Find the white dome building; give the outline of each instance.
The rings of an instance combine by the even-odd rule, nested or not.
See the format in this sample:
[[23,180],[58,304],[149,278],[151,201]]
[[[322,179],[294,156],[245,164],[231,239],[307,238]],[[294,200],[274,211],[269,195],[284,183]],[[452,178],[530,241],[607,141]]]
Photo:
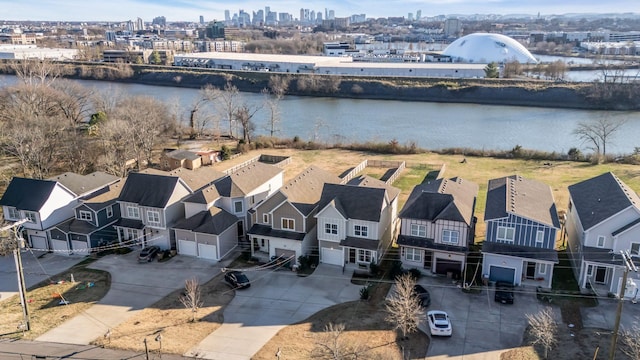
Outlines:
[[508,62],[516,60],[521,63],[538,63],[534,56],[521,44],[512,38],[504,35],[491,33],[473,33],[460,38],[456,40],[452,43],[443,51],[442,55],[450,56],[454,62],[477,63],[488,63],[495,62],[497,63]]

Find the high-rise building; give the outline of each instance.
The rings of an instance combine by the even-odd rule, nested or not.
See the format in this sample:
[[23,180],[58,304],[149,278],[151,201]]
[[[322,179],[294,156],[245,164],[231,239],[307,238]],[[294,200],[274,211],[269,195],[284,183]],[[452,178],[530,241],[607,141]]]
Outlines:
[[230,11],[228,10],[226,10],[224,11],[225,15],[225,22],[227,22],[227,23],[231,21]]
[[155,17],[152,22],[152,25],[157,25],[161,27],[166,27],[166,18],[163,16],[157,16],[159,17]]
[[412,21],[414,20],[413,15],[413,13],[409,12],[408,15],[408,21]]
[[204,23],[204,17],[205,16],[201,15],[199,17],[199,22],[202,26]]
[[136,30],[144,30],[144,23],[143,21],[139,16],[136,21]]
[[315,12],[314,10],[310,10],[309,15],[309,22],[313,23],[314,22],[316,17],[315,16]]
[[451,37],[459,36],[462,31],[462,25],[460,19],[454,18],[450,18],[445,20],[444,25],[444,35],[447,36],[453,36]]
[[417,10],[416,15],[416,20],[419,21],[421,19],[422,15],[421,16],[422,11],[421,10]]
[[299,20],[300,22],[304,22],[305,20],[305,9],[303,8],[300,9]]
[[265,20],[264,13],[262,9],[261,9],[256,12],[253,12],[252,25],[257,26],[263,25]]
[[113,42],[117,41],[116,40],[116,32],[114,31],[106,31],[105,33],[105,37],[106,41]]
[[333,10],[329,10],[328,19],[330,20],[334,20],[335,18],[335,11]]

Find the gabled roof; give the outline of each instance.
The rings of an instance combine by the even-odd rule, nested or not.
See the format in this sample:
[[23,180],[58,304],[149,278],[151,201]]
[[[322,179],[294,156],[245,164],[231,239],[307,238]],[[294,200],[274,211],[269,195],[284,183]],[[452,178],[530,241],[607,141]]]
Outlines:
[[314,204],[318,202],[322,194],[323,187],[325,183],[332,183],[337,184],[340,182],[340,178],[336,175],[315,166],[311,166],[304,170],[302,172],[283,185],[284,186],[280,189],[291,203]]
[[365,187],[377,188],[386,189],[389,197],[389,201],[393,201],[400,193],[400,189],[394,187],[380,180],[367,175],[362,175],[364,176],[359,176],[352,179],[347,183],[350,185],[355,185]]
[[320,211],[331,203],[339,210],[346,219],[354,219],[379,222],[381,213],[385,202],[386,190],[383,188],[375,188],[349,185],[329,184],[325,184],[323,190],[319,204]]
[[182,179],[189,187],[193,191],[197,191],[219,179],[226,176],[225,174],[211,167],[202,167],[192,170],[184,168],[177,168],[167,173],[168,176],[176,176]]
[[196,153],[188,150],[178,149],[166,153],[166,156],[173,159],[180,160],[193,160],[191,161],[198,159],[200,156]]
[[24,210],[38,212],[45,203],[56,185],[56,181],[24,178],[18,177],[14,177],[11,181],[5,192],[0,200],[0,205],[14,207],[19,210]]
[[467,249],[466,242],[462,242],[463,246],[458,246],[450,245],[442,243],[437,243],[433,240],[435,239],[414,236],[399,234],[397,240],[397,244],[403,246],[420,248],[433,249],[442,251],[455,252],[465,252],[466,254]]
[[82,204],[83,204],[95,211],[97,211],[115,202],[118,198],[120,194],[124,184],[126,182],[126,178],[124,179],[109,185],[95,192],[88,195],[82,199]]
[[529,219],[552,227],[559,228],[560,226],[556,208],[551,189],[548,185],[538,181],[524,178],[517,175],[516,175],[489,180],[485,213],[485,221],[495,219],[504,218],[511,214]]
[[568,187],[574,209],[576,210],[582,226],[586,230],[594,226],[627,208],[632,206],[640,209],[640,199],[636,193],[610,171],[596,177],[575,184]]
[[251,192],[277,175],[283,172],[283,170],[277,167],[259,162],[255,162],[241,168],[227,176],[215,182],[218,191],[222,196],[229,197],[242,197]]
[[119,180],[121,178],[102,172],[96,172],[86,175],[82,175],[70,172],[68,172],[48,179],[50,180],[57,181],[78,196],[88,194],[105,186]]
[[220,195],[217,190],[215,185],[211,185],[204,188],[189,196],[182,201],[185,202],[203,204],[211,204],[220,197]]
[[409,197],[399,216],[403,218],[420,219],[432,221],[439,220],[449,220],[463,222],[471,226],[474,210],[475,202],[478,190],[478,186],[474,183],[456,177],[449,179],[441,179],[421,184],[415,187]]
[[179,178],[170,176],[155,175],[140,173],[131,173],[128,177],[120,194],[119,201],[133,203],[143,206],[158,208],[164,208],[168,203],[175,189],[179,182]]
[[202,211],[194,215],[189,218],[180,220],[173,228],[193,231],[193,232],[219,235],[230,227],[235,225],[238,221],[238,218],[234,215],[218,207],[212,207],[206,211]]

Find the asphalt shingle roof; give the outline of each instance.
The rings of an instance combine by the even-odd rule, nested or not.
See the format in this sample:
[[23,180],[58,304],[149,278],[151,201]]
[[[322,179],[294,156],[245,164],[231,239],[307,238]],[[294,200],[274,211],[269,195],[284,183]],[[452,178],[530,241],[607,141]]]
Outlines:
[[248,232],[248,234],[262,236],[267,236],[272,237],[299,241],[303,240],[306,234],[297,232],[289,231],[274,229],[271,226],[259,224],[254,224]]
[[466,246],[466,242],[463,242],[463,246],[456,246],[440,243],[436,243],[434,239],[404,235],[399,235],[397,240],[397,244],[400,245],[419,248],[433,249],[442,251],[457,252],[466,252],[467,248]]
[[118,200],[124,202],[135,203],[141,206],[160,208],[164,208],[167,204],[173,193],[179,181],[178,177],[155,175],[140,173],[131,173],[128,177],[122,190]]
[[38,212],[45,203],[56,185],[56,181],[48,180],[29,179],[29,178],[14,177],[11,181],[5,192],[0,200],[0,205],[14,207],[19,210],[24,210]]
[[471,225],[473,217],[475,202],[478,190],[478,186],[474,183],[456,177],[449,179],[440,179],[419,185],[414,188],[400,214],[401,218],[421,219],[433,221],[438,220],[446,220],[459,221]]
[[382,209],[385,201],[386,189],[349,185],[329,184],[325,184],[323,190],[319,204],[319,209],[324,209],[329,203],[333,203],[336,208],[342,213],[345,218],[379,222]]
[[75,194],[79,196],[90,193],[118,180],[120,178],[103,172],[96,172],[86,175],[82,175],[70,172],[68,172],[48,179],[50,180],[57,181]]
[[236,216],[220,208],[212,207],[208,210],[199,212],[189,218],[180,220],[173,228],[179,229],[190,230],[194,232],[218,235],[237,223],[238,219]]
[[489,180],[484,220],[504,218],[511,214],[529,219],[556,228],[560,227],[559,221],[553,195],[549,186],[541,182],[535,180],[527,179],[516,175]]
[[485,241],[483,243],[482,252],[505,255],[530,259],[553,261],[554,263],[558,263],[558,253],[553,249],[530,247],[528,247],[517,245],[492,242]]
[[640,199],[637,194],[611,172],[608,172],[596,177],[575,184],[568,187],[574,208],[577,212],[578,216],[583,227],[586,230],[608,218],[631,206],[640,207]]
[[341,240],[340,245],[343,246],[363,249],[370,250],[377,250],[379,243],[378,241],[374,240],[347,236],[344,240]]
[[227,197],[242,197],[264,184],[277,175],[283,172],[283,170],[277,167],[259,162],[255,162],[241,168],[227,176],[220,179],[215,182],[216,187],[221,195]]

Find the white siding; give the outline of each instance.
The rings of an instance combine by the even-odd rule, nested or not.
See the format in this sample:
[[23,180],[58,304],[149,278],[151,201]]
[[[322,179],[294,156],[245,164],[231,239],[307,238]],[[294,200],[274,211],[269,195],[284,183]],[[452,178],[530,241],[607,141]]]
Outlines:
[[[39,215],[42,227],[40,229],[47,229],[69,218],[74,217],[74,208],[78,203],[75,196],[62,188],[61,186],[56,185],[53,189],[49,197],[40,210]],[[25,223],[23,227],[28,228],[29,223]]]
[[[347,236],[347,222],[337,210],[333,206],[328,206],[320,212],[317,216],[318,221],[317,226],[317,235],[319,240],[338,242],[343,239]],[[325,224],[338,224],[338,234],[329,234],[325,233]]]
[[185,216],[185,218],[189,218],[198,213],[204,211],[208,210],[207,205],[205,204],[194,203],[184,202]]
[[[247,199],[246,204],[250,207],[257,203],[266,198],[281,188],[283,184],[283,172],[281,172],[263,184],[254,189],[246,194]],[[253,204],[251,203],[250,198],[253,196],[255,196]]]
[[[379,226],[382,227],[381,223],[360,220],[350,219],[348,225],[347,236],[359,237],[364,238],[375,240],[379,240],[379,230],[380,232]],[[362,226],[366,226],[368,230],[366,238],[360,235],[355,235],[354,231],[356,225]]]
[[293,262],[293,263],[297,262],[297,258],[302,255],[302,245],[301,241],[284,239],[274,238],[270,238],[269,243],[269,257],[275,256],[275,249],[277,248],[287,250],[295,251],[296,257]]
[[[630,207],[611,217],[597,225],[587,230],[585,233],[584,246],[597,247],[597,240],[599,236],[605,236],[605,241],[604,248],[610,249],[614,249],[614,243],[611,234],[614,231],[628,224],[637,219],[640,215],[635,209]],[[629,246],[620,245],[616,245],[616,249],[627,249]]]

